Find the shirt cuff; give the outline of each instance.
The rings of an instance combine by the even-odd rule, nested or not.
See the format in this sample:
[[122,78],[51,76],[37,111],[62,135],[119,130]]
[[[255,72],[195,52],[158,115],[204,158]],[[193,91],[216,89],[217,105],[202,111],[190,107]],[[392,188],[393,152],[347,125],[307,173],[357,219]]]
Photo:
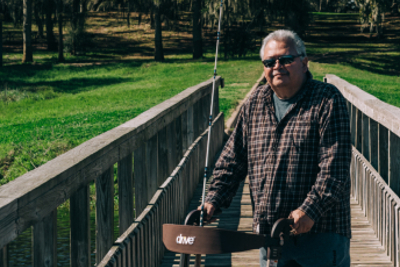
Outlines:
[[323,210],[321,206],[312,199],[308,197],[307,197],[305,201],[303,203],[298,209],[302,211],[309,217],[314,221],[314,223],[318,221],[323,214]]

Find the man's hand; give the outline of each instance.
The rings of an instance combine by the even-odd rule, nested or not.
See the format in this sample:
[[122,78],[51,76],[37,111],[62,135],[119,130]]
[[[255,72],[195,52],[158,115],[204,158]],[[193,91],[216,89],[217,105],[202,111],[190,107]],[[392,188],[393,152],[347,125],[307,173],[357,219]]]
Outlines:
[[[214,213],[215,209],[215,208],[211,203],[207,203],[207,201],[204,205],[204,209],[203,212],[207,215],[206,220],[209,221],[212,217]],[[199,205],[198,210],[201,210],[201,206],[200,207]]]
[[306,233],[310,231],[314,224],[314,221],[303,212],[304,211],[298,210],[293,210],[289,216],[290,219],[294,219],[293,231],[294,229],[294,234],[299,234]]

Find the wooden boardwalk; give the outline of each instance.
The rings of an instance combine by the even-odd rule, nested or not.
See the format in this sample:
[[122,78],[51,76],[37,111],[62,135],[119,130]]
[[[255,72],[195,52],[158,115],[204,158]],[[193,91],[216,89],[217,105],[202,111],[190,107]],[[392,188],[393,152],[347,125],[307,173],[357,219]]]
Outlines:
[[[391,262],[362,211],[353,198],[351,203],[352,221],[352,231],[353,237],[351,240],[351,267],[375,266],[394,267]],[[239,189],[229,209],[223,211],[218,220],[214,223],[206,227],[217,227],[251,233],[252,219],[252,211],[247,180]],[[214,255],[202,255],[202,260],[201,265],[207,267],[246,267],[259,266],[259,249],[244,252],[228,254]],[[180,255],[172,252],[166,252],[161,267],[175,267],[179,266]],[[199,185],[191,202],[189,210],[193,210],[199,206],[201,202],[201,185]],[[191,256],[191,266],[194,266],[194,255]]]

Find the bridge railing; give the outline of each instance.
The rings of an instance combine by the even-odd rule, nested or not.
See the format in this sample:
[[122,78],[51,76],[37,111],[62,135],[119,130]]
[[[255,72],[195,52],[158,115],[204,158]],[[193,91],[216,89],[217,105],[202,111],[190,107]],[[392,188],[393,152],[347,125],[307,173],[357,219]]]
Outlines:
[[400,108],[387,104],[357,87],[334,75],[326,75],[325,81],[334,85],[340,90],[346,99],[350,117],[351,136],[353,147],[351,169],[351,192],[360,205],[378,237],[395,266],[399,267],[400,241],[400,172]]
[[[7,245],[21,234],[26,229],[32,226],[33,260],[31,266],[57,266],[56,244],[57,240],[57,207],[70,199],[70,258],[71,266],[92,266],[90,259],[90,184],[95,180],[96,232],[96,262],[98,266],[105,256],[114,250],[119,253],[121,246],[129,246],[130,257],[121,260],[132,262],[132,266],[152,266],[161,259],[164,251],[161,241],[160,229],[163,223],[181,222],[195,187],[203,173],[206,145],[205,131],[208,125],[212,88],[212,79],[190,88],[156,106],[127,122],[90,140],[7,184],[0,187],[0,267],[8,266],[7,253]],[[223,114],[219,114],[218,88],[223,82],[219,76],[216,80],[213,111],[217,116],[213,123],[211,161],[222,145],[224,123]],[[122,236],[116,242],[114,236],[114,165],[118,165],[117,170],[119,202],[119,231]],[[125,236],[134,241],[128,244]]]

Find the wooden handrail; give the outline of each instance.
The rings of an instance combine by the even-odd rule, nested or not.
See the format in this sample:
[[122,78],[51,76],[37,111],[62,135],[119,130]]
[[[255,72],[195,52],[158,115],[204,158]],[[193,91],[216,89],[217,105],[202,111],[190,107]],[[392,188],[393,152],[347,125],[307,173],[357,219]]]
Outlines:
[[381,101],[357,87],[334,75],[326,75],[324,81],[335,85],[342,93],[346,99],[350,118],[351,137],[353,146],[351,169],[351,192],[369,220],[375,232],[395,266],[400,266],[400,236],[399,232],[400,212],[400,138],[400,109]]
[[[38,229],[55,225],[56,208],[67,200],[71,198],[71,265],[73,260],[90,262],[90,252],[89,209],[89,183],[96,181],[97,203],[96,201],[98,231],[104,233],[97,236],[97,263],[101,260],[113,244],[113,188],[114,164],[118,163],[118,181],[120,185],[120,210],[133,210],[133,189],[128,187],[132,182],[132,167],[134,171],[136,214],[141,214],[158,188],[168,177],[192,143],[207,127],[213,79],[189,88],[175,96],[152,108],[129,121],[82,144],[35,169],[0,187],[0,250],[30,226]],[[33,253],[43,250],[47,243],[55,239],[54,233],[35,230],[33,239],[35,244]],[[120,214],[120,228],[123,233],[134,220],[132,213],[125,212]],[[215,93],[214,114],[219,114],[218,89]],[[221,77],[216,78],[216,89],[221,83]],[[45,257],[55,259],[54,255]],[[35,256],[37,260],[42,258]]]

